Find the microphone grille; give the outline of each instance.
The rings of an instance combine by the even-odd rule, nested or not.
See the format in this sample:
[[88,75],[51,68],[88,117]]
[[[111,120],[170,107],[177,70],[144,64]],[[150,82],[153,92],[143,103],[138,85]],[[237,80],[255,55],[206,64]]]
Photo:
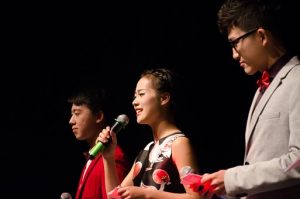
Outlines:
[[72,199],[71,194],[67,192],[63,192],[61,195],[60,199]]
[[116,120],[116,121],[121,123],[125,126],[129,123],[129,119],[127,115],[126,114],[122,114],[118,116]]
[[180,175],[181,177],[186,175],[190,173],[193,173],[194,172],[192,168],[189,166],[185,166],[181,168],[180,171]]

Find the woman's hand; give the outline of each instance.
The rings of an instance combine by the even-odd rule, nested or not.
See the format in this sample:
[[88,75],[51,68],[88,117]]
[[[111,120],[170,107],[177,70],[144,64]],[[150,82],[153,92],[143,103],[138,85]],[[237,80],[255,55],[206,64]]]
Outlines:
[[124,187],[120,187],[118,190],[118,194],[124,199],[144,199],[145,197],[145,193],[148,191],[147,188],[143,188],[134,186],[128,186]]
[[114,157],[115,147],[116,149],[117,141],[116,134],[112,132],[111,131],[109,126],[105,127],[107,128],[102,129],[102,132],[99,133],[99,135],[96,140],[96,144],[98,142],[100,142],[104,144],[104,150],[102,152],[102,156],[105,158],[110,157]]

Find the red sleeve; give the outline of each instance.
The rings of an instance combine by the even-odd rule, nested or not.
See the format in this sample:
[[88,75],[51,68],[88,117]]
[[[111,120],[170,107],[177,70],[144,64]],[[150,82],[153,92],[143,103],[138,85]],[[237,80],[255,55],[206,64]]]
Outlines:
[[116,147],[115,156],[116,168],[117,172],[120,182],[121,183],[126,176],[128,172],[129,164],[128,160],[122,149],[118,146]]

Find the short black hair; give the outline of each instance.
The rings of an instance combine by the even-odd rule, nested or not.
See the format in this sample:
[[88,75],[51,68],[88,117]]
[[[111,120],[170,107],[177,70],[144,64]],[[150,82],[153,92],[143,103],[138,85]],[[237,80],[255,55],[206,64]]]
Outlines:
[[110,94],[103,88],[97,88],[85,87],[78,90],[77,90],[68,98],[68,102],[78,106],[82,105],[86,105],[94,114],[98,114],[101,110],[104,114],[106,119],[111,120],[111,116],[113,113],[112,107],[110,102],[111,102],[110,98],[111,98]]
[[298,37],[297,33],[291,25],[290,25],[293,20],[297,20],[296,11],[297,7],[292,1],[288,0],[225,0],[225,1],[220,8],[217,13],[218,18],[217,23],[219,30],[222,34],[227,35],[230,29],[235,26],[247,32],[256,28],[263,28],[271,32],[276,38],[279,41],[284,45],[286,49],[295,50],[294,48],[298,48],[299,45],[295,46],[295,38],[298,42]]

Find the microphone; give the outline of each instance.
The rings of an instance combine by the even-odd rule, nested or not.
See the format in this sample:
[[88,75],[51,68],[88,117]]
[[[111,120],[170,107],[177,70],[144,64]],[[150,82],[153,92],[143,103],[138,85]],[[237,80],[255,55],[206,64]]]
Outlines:
[[72,199],[71,194],[67,192],[63,192],[60,197],[60,199]]
[[[127,115],[123,114],[120,114],[115,121],[114,125],[111,128],[111,132],[117,133],[124,128],[129,123],[129,119]],[[108,145],[109,143],[110,142],[103,144],[102,142],[98,142],[89,152],[89,157],[90,159],[94,159],[99,153],[103,152],[104,148],[105,150],[105,145]]]
[[180,178],[181,177],[185,176],[191,173],[194,173],[194,170],[189,166],[185,166],[181,168],[179,174],[180,174]]
[[195,192],[207,193],[207,192],[212,190],[212,186],[209,184],[212,182],[207,182],[204,184],[201,183],[202,175],[200,175],[194,172],[194,170],[189,166],[185,166],[181,168],[180,173],[180,179],[181,179],[180,183],[184,185],[187,185]]

